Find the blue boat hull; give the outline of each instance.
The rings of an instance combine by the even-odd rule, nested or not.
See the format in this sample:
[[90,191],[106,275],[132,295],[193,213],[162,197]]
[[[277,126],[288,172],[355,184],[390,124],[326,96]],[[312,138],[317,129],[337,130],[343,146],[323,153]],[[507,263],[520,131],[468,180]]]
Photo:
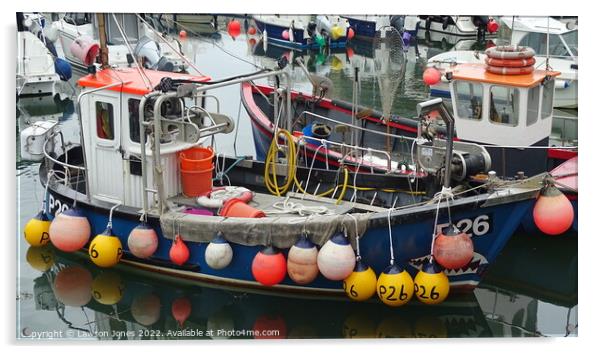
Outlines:
[[[532,198],[489,207],[478,206],[479,203],[467,203],[452,207],[452,213],[455,224],[474,234],[473,239],[475,256],[470,264],[463,268],[448,273],[451,285],[454,290],[475,288],[484,275],[488,265],[493,263],[501,250],[519,225],[524,215],[533,205]],[[188,263],[181,267],[173,265],[169,259],[169,252],[173,241],[164,237],[161,230],[159,218],[149,216],[148,222],[155,230],[159,236],[159,247],[150,261],[136,258],[130,254],[127,245],[127,239],[132,229],[138,225],[139,214],[133,212],[121,211],[117,209],[113,216],[113,234],[120,238],[124,250],[125,258],[137,263],[151,265],[154,271],[168,272],[173,269],[177,269],[180,276],[242,286],[259,287],[251,273],[251,262],[262,247],[231,244],[234,254],[231,264],[223,270],[213,270],[205,262],[204,255],[207,243],[186,242],[191,255]],[[395,261],[414,275],[430,253],[434,216],[434,210],[431,208],[424,211],[403,215],[403,219],[392,220],[393,240]],[[360,248],[363,261],[379,273],[389,264],[389,245],[387,224],[380,219],[380,223],[371,222],[369,228],[360,240]],[[331,281],[320,275],[316,280],[305,286],[296,285],[288,276],[279,287],[287,291],[309,291],[324,292],[341,291],[341,282]],[[78,201],[78,206],[90,222],[93,236],[102,232],[107,226],[109,213],[109,209]],[[67,192],[61,194],[50,188],[49,210],[53,216],[59,210],[64,210],[73,203]],[[440,219],[440,226],[445,224],[443,215]],[[289,250],[282,250],[286,255]]]
[[[277,46],[299,50],[305,50],[309,49],[313,50],[320,49],[319,44],[307,39],[309,38],[304,38],[304,29],[293,29],[293,35],[294,39],[293,41],[282,39],[282,32],[290,28],[282,26],[266,23],[259,20],[255,19],[255,23],[258,30],[261,34],[266,29],[269,44],[270,43]],[[347,41],[346,36],[337,40],[328,40],[326,46],[330,48],[345,48]]]

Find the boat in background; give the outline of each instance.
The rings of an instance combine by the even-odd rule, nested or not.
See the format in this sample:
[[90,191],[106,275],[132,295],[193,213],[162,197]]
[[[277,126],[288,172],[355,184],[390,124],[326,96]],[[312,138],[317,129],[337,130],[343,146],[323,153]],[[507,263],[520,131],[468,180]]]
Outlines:
[[55,85],[62,80],[68,80],[71,76],[71,68],[69,64],[58,58],[55,48],[50,39],[45,35],[44,28],[47,24],[45,18],[38,14],[26,14],[17,12],[17,82],[16,86],[17,92],[17,97],[23,96],[40,95],[52,95],[56,94]]
[[336,48],[345,48],[349,34],[349,24],[344,18],[337,16],[320,15],[316,16],[308,15],[254,15],[253,19],[258,32],[263,35],[263,39],[275,45],[299,50],[312,49],[318,49],[323,47]]
[[[502,17],[501,21],[504,27],[501,31],[505,33],[510,33],[510,45],[533,48],[535,52],[535,68],[545,68],[547,64],[553,70],[561,73],[556,80],[556,86],[554,102],[554,107],[569,108],[578,108],[578,28],[570,29],[563,23],[552,18],[538,17]],[[456,50],[439,54],[430,58],[427,62],[443,71],[460,63],[484,63],[486,57],[483,53],[471,50]],[[447,79],[442,75],[441,82],[431,88],[431,95],[435,97],[449,97],[449,87]],[[550,49],[548,52],[546,45],[549,33]],[[498,39],[496,44],[501,44],[503,39]]]
[[451,35],[463,37],[470,37],[482,40],[496,36],[498,26],[495,20],[488,16],[465,16],[445,15],[439,16],[423,15],[415,16],[405,15],[404,27],[411,35],[419,39],[425,39],[428,32],[432,40],[439,41],[436,36]]
[[[165,37],[141,21],[136,14],[117,14],[118,26],[112,15],[104,14],[104,25],[107,29],[108,64],[112,66],[132,66],[133,60],[140,59],[145,63],[145,67],[178,72],[188,69],[188,64],[181,56],[181,46],[177,39]],[[88,72],[89,65],[96,63],[95,59],[100,50],[98,43],[99,23],[92,13],[67,13],[52,25],[58,32],[58,37],[66,60],[70,62],[73,67],[84,73]],[[120,26],[127,37],[127,44],[120,32]],[[132,48],[135,58],[132,58],[128,46]]]

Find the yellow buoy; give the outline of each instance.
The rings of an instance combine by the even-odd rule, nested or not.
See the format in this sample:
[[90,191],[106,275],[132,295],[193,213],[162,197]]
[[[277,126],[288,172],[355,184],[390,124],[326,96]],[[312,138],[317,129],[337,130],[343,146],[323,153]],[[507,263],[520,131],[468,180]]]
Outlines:
[[374,313],[370,312],[365,309],[360,308],[353,311],[344,321],[342,331],[343,338],[353,339],[354,338],[376,338],[376,324],[374,318]]
[[110,271],[104,271],[95,278],[92,283],[92,296],[98,303],[106,305],[113,305],[119,302],[123,296],[125,285],[118,273]]
[[111,227],[107,227],[105,231],[94,238],[90,244],[88,252],[94,264],[101,267],[111,267],[119,262],[123,254],[121,242],[119,238],[113,235]]
[[365,265],[360,261],[358,261],[353,271],[343,282],[343,288],[348,297],[356,301],[364,301],[373,296],[376,291],[377,278],[375,273],[371,267]]
[[33,268],[41,272],[45,272],[49,270],[55,262],[55,258],[54,253],[52,248],[48,246],[40,247],[32,247],[34,246],[28,248],[26,255],[26,260],[29,265]]
[[377,282],[377,293],[382,302],[389,306],[397,307],[406,304],[412,298],[414,291],[413,281],[411,275],[406,271],[400,269],[395,263],[385,269],[380,275]]
[[448,296],[450,288],[448,277],[442,272],[440,267],[435,263],[429,262],[423,266],[414,279],[414,291],[418,300],[426,304],[438,304],[444,301]]
[[378,325],[376,329],[376,336],[379,338],[408,338],[413,336],[412,326],[402,317],[398,314],[389,313]]
[[331,29],[331,36],[333,40],[337,40],[345,35],[345,30],[341,27],[337,25],[334,25]]
[[28,244],[34,247],[38,247],[46,245],[50,241],[49,233],[49,229],[51,223],[46,214],[43,210],[34,217],[28,221],[24,228],[24,237]]

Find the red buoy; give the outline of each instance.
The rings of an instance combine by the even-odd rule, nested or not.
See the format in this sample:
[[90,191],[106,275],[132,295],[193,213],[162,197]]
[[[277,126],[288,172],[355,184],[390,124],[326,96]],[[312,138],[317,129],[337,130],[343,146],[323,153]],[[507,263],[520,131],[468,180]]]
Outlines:
[[423,81],[425,84],[430,86],[439,83],[441,76],[440,72],[436,69],[432,67],[429,67],[424,71],[423,76]]
[[284,40],[289,40],[290,38],[289,31],[286,29],[282,31],[281,35]]
[[254,38],[250,38],[248,41],[249,45],[252,47],[254,47],[257,43],[256,39]]
[[567,231],[572,225],[574,217],[574,211],[571,203],[568,199],[559,189],[552,185],[550,185],[543,188],[535,204],[533,211],[534,222],[539,229],[546,234],[551,235],[559,235]]
[[495,33],[497,32],[499,28],[499,24],[493,19],[490,19],[488,23],[487,24],[487,31],[490,33]]
[[433,255],[436,261],[442,266],[447,269],[457,269],[465,266],[473,259],[474,248],[472,240],[466,233],[460,231],[455,227],[451,227],[444,230],[438,234],[435,240],[433,251]]
[[187,32],[185,30],[181,30],[179,33],[179,37],[183,39],[187,37]]
[[353,28],[349,27],[347,33],[347,38],[348,40],[352,40],[354,38],[355,34],[355,32]]
[[172,314],[174,318],[178,323],[180,327],[183,327],[184,322],[187,320],[190,315],[192,310],[192,306],[190,301],[187,297],[182,297],[175,300],[172,304],[171,308]]
[[189,252],[188,248],[184,242],[179,234],[176,236],[169,253],[170,258],[173,263],[181,266],[188,261],[189,257]]
[[280,283],[285,277],[287,271],[286,266],[286,260],[281,251],[269,245],[255,255],[252,264],[252,273],[254,278],[260,283],[266,286],[271,286]]
[[235,38],[240,35],[241,31],[241,25],[239,21],[235,19],[233,19],[228,23],[227,28],[228,33],[231,37]]
[[287,328],[285,320],[281,316],[277,315],[260,315],[256,320],[254,324],[253,329],[256,334],[254,337],[256,339],[283,339],[287,338]]
[[251,35],[255,35],[256,33],[257,32],[255,27],[254,26],[250,26],[248,30],[247,29],[247,34]]
[[354,52],[353,48],[349,47],[347,47],[346,50],[347,57],[350,59],[353,57],[354,53]]

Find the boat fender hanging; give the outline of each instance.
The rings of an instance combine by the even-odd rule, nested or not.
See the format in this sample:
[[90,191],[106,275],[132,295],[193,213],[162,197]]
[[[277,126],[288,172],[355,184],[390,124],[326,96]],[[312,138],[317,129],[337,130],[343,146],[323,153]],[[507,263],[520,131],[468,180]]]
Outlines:
[[252,274],[255,280],[265,286],[273,286],[283,281],[287,273],[286,266],[286,261],[284,256],[280,250],[272,246],[267,246],[257,253],[252,262],[252,266],[251,268]]
[[93,64],[100,51],[100,47],[98,43],[94,42],[90,37],[84,36],[80,36],[74,40],[70,46],[70,53],[80,60],[84,65],[89,66]]
[[574,218],[574,210],[572,204],[564,194],[554,185],[550,184],[543,188],[537,200],[533,209],[533,216],[536,226],[543,232],[548,235],[560,235],[567,231],[572,225]]
[[377,287],[377,281],[376,274],[370,266],[366,266],[363,262],[357,260],[354,270],[343,282],[343,289],[349,298],[355,301],[364,301],[372,297],[376,291]]
[[446,274],[442,272],[442,270],[436,262],[427,262],[414,278],[414,292],[417,299],[426,304],[438,304],[443,302],[447,298],[450,289],[449,280]]
[[323,245],[318,254],[317,261],[318,267],[321,273],[329,280],[338,281],[345,279],[353,272],[356,261],[356,256],[347,238],[343,233],[339,231],[332,235],[330,239]]
[[306,234],[302,234],[295,243],[289,250],[287,260],[287,271],[290,278],[297,283],[303,285],[311,283],[318,275],[319,271],[317,263],[318,251],[317,247],[308,238]]
[[34,217],[28,221],[24,228],[24,237],[28,244],[34,247],[40,247],[45,245],[50,241],[49,234],[49,230],[51,223],[46,213],[42,210]]
[[445,268],[450,270],[457,269],[464,267],[472,260],[474,252],[474,246],[471,238],[465,232],[461,232],[454,226],[443,229],[436,237],[433,248],[433,256],[438,263]]
[[123,254],[122,245],[120,239],[112,234],[112,228],[109,226],[100,234],[95,237],[90,244],[88,251],[90,257],[94,264],[98,266],[107,268],[116,265],[120,260]]
[[233,256],[233,252],[232,248],[227,240],[223,236],[223,232],[217,232],[215,237],[207,246],[205,253],[205,260],[209,267],[213,269],[218,270],[225,268],[231,263]]
[[188,261],[190,255],[189,250],[182,238],[179,234],[176,234],[175,238],[170,249],[169,254],[170,260],[175,264],[181,266]]
[[127,241],[129,251],[135,256],[143,259],[151,257],[154,254],[158,247],[158,236],[154,229],[144,222],[142,222],[131,231]]
[[402,270],[398,265],[392,264],[386,268],[379,276],[377,282],[377,292],[378,296],[382,302],[389,306],[398,307],[403,305],[410,301],[414,293],[414,283],[410,274],[406,270]]
[[90,224],[87,219],[79,208],[75,207],[67,210],[55,216],[49,228],[49,235],[51,243],[60,250],[66,252],[73,252],[82,248],[89,240],[91,232]]

